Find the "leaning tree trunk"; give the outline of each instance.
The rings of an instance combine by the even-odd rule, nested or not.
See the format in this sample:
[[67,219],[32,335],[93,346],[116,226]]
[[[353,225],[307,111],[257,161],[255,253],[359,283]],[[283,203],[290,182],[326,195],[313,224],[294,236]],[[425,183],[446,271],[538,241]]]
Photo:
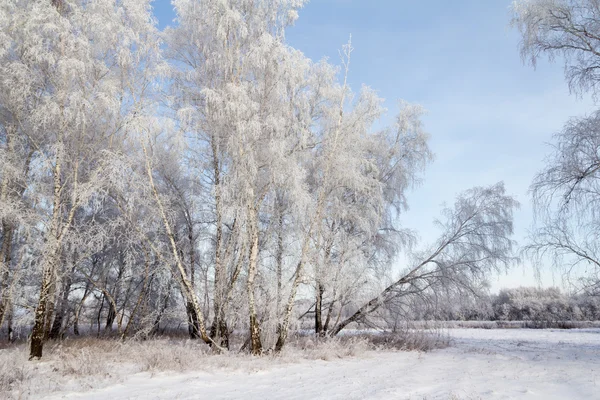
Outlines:
[[186,304],[186,311],[188,318],[188,332],[191,339],[195,339],[200,338],[199,329],[198,314],[197,314],[193,304],[190,300]]
[[[301,252],[300,259],[298,263],[294,274],[294,278],[288,299],[285,310],[283,322],[277,326],[278,338],[274,349],[277,353],[281,351],[287,339],[290,322],[298,288],[302,280],[304,264],[308,251],[310,242],[309,239],[312,226],[305,237]],[[320,211],[319,213],[316,215],[320,215]]]
[[275,352],[280,352],[285,344],[288,334],[289,327],[297,290],[301,280],[303,265],[303,259],[298,264],[296,269],[295,276],[290,293],[286,307],[283,322],[279,325],[277,329],[278,337],[275,347]]
[[145,143],[142,142],[142,147],[146,161],[146,171],[152,192],[160,213],[167,236],[178,273],[178,280],[181,286],[181,290],[187,302],[190,302],[198,319],[198,327],[200,336],[205,343],[212,343],[212,342],[207,332],[203,314],[197,297],[189,279],[184,265],[179,253],[173,229],[172,229],[164,207],[153,178],[151,161]]
[[384,289],[378,296],[373,298],[362,306],[353,314],[334,327],[330,333],[330,336],[335,336],[350,324],[364,320],[368,315],[376,311],[383,304],[384,304],[391,294],[400,287],[405,284],[408,284],[413,279],[415,273],[430,262],[443,250],[444,246],[441,246],[428,258],[408,273],[401,278]]
[[[310,239],[312,234],[319,229],[319,225],[321,222],[321,217],[324,211],[326,197],[326,193],[323,188],[319,194],[317,204],[317,210],[314,216],[310,222],[309,228],[306,233],[303,243],[299,261],[296,270],[294,274],[294,278],[286,306],[283,323],[278,326],[278,338],[274,350],[277,352],[281,351],[287,339],[290,322],[298,288],[302,279],[304,271],[303,271],[310,244]],[[342,108],[344,102],[342,97],[340,109],[340,118],[336,135],[336,142],[339,132],[339,127],[343,115]],[[327,177],[329,169],[329,162],[327,164],[324,174]],[[347,85],[345,81],[344,87]]]
[[134,307],[130,314],[126,324],[121,335],[121,339],[124,340],[126,337],[130,327],[133,321],[137,320],[137,314],[147,294],[148,287],[150,282],[150,263],[148,249],[144,249],[145,257],[145,266],[144,277],[141,289]]
[[105,326],[104,331],[107,332],[112,332],[113,325],[117,315],[117,311],[113,302],[111,302],[107,297],[109,307],[108,308],[108,309]]

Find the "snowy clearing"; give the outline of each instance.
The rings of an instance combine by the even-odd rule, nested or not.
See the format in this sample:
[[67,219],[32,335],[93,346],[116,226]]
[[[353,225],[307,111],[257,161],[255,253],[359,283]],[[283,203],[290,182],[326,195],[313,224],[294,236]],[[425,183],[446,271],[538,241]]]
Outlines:
[[195,399],[200,398],[223,399],[424,399],[510,399],[514,398],[541,399],[586,399],[597,398],[600,388],[600,329],[570,330],[537,330],[517,329],[499,330],[453,329],[448,332],[453,339],[452,347],[427,353],[410,352],[368,351],[358,357],[330,361],[304,360],[294,364],[261,365],[260,369],[253,371],[235,371],[220,369],[209,372],[136,374],[116,385],[83,393],[65,392],[55,393],[45,399],[81,398],[90,399]]

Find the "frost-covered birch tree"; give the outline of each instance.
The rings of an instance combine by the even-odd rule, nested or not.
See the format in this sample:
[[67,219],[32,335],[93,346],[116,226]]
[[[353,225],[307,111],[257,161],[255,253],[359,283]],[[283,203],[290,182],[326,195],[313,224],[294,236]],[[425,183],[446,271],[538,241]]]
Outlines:
[[412,254],[413,264],[403,270],[399,278],[389,285],[376,296],[359,307],[347,318],[342,321],[332,329],[331,334],[335,335],[350,324],[357,322],[366,322],[367,318],[384,306],[400,297],[418,294],[431,288],[438,291],[440,285],[468,288],[484,280],[491,271],[500,271],[509,267],[516,259],[514,255],[515,242],[510,238],[513,232],[513,213],[518,204],[512,197],[506,194],[503,182],[489,187],[477,187],[460,194],[452,207],[445,208],[442,212],[442,219],[435,221],[441,232],[439,239],[427,249]]

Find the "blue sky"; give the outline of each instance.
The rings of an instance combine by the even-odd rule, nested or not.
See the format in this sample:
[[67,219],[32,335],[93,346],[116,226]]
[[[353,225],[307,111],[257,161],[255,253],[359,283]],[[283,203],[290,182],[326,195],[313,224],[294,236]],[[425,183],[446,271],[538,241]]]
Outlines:
[[[541,168],[552,137],[569,118],[591,112],[594,103],[588,98],[579,99],[570,94],[563,77],[563,64],[540,62],[535,70],[522,62],[518,49],[519,33],[509,26],[511,1],[507,0],[423,0],[419,1],[393,0],[314,0],[301,9],[299,21],[287,33],[288,43],[316,61],[327,56],[334,64],[339,62],[338,51],[351,34],[354,49],[349,80],[355,91],[365,84],[377,90],[389,110],[386,120],[392,122],[398,99],[421,103],[428,111],[424,124],[431,135],[431,146],[437,158],[426,172],[423,185],[409,194],[410,211],[402,217],[403,225],[417,230],[425,243],[435,240],[437,233],[432,223],[444,202],[451,203],[458,193],[473,186],[491,184],[503,180],[507,188],[523,205],[516,215],[516,239],[522,244],[532,221],[532,210],[527,190],[533,175]],[[536,285],[533,268],[526,262],[510,271],[492,279],[493,289],[523,285]],[[153,6],[161,28],[170,23],[174,17],[169,0],[157,0]],[[561,284],[560,273],[544,270],[541,283],[545,286]]]

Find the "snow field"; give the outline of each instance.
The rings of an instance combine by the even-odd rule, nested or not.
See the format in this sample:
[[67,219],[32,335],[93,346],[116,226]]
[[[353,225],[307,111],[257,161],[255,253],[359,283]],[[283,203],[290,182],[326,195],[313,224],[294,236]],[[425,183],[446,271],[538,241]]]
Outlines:
[[259,362],[256,370],[241,367],[237,370],[219,368],[206,370],[198,363],[198,371],[181,373],[139,373],[126,378],[122,383],[86,392],[56,392],[45,399],[230,399],[443,399],[599,399],[600,385],[600,329],[574,330],[540,330],[512,329],[504,330],[454,329],[448,331],[454,344],[449,348],[426,353],[416,352],[366,351],[353,357],[329,360],[302,360],[295,363],[279,362],[271,363]]

